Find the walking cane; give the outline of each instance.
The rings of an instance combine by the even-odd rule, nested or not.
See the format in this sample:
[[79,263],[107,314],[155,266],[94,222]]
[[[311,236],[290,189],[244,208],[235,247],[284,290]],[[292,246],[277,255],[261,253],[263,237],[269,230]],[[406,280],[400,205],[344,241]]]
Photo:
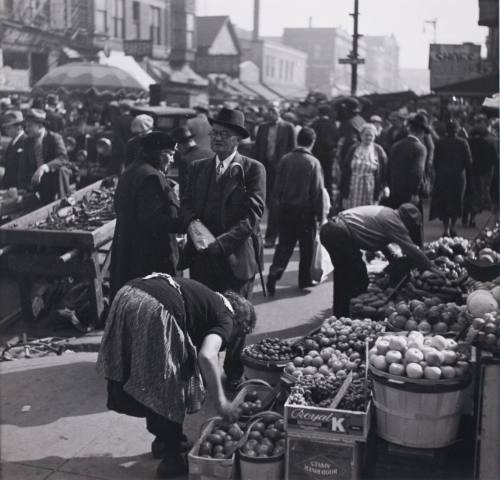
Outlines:
[[255,234],[252,234],[252,238],[255,255],[257,265],[261,284],[264,297],[267,297],[267,292],[263,276],[262,267],[260,260],[259,249],[259,245],[258,240]]

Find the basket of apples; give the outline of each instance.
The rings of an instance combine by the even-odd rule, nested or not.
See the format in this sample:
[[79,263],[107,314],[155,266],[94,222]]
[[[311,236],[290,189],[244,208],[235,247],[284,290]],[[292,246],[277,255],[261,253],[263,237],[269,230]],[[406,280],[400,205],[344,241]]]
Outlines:
[[241,426],[238,422],[230,423],[224,420],[220,417],[214,417],[206,422],[202,427],[200,437],[195,443],[189,453],[188,458],[190,478],[203,478],[226,479],[232,478],[235,464],[235,454],[238,448],[244,444],[244,432]]
[[284,467],[284,458],[286,443],[286,436],[284,419],[280,414],[271,411],[267,411],[254,416],[246,431],[243,444],[239,449],[239,456],[242,480],[260,478],[265,479],[269,478],[274,479],[278,479],[283,477]]
[[240,422],[247,422],[250,418],[259,413],[266,410],[270,410],[275,402],[277,393],[271,385],[263,380],[257,379],[251,379],[241,383],[238,388],[239,388],[238,392],[233,401],[233,404],[237,405],[238,415]]
[[401,334],[385,335],[378,338],[374,346],[369,351],[370,373],[375,377],[381,377],[396,383],[412,383],[423,385],[447,384],[452,385],[466,383],[470,380],[469,365],[466,355],[459,351],[459,345],[455,340],[446,338],[441,335],[425,336],[417,330]]

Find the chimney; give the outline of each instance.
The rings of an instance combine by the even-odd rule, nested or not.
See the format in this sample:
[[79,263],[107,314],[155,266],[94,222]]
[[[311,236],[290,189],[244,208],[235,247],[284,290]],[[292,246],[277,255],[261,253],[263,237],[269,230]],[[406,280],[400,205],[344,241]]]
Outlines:
[[252,40],[255,42],[259,40],[259,31],[260,9],[260,0],[254,0],[254,12],[253,29],[253,33]]

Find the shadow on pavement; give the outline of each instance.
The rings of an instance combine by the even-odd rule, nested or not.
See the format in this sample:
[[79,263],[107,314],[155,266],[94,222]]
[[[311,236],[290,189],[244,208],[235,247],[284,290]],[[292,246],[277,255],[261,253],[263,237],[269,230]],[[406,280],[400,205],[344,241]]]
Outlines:
[[[95,362],[90,361],[64,364],[46,367],[32,368],[1,373],[0,379],[2,392],[1,399],[1,417],[3,425],[15,425],[21,427],[25,427],[49,424],[61,418],[88,415],[107,411],[106,404],[106,387],[104,379],[97,374]],[[30,409],[23,412],[23,407]]]

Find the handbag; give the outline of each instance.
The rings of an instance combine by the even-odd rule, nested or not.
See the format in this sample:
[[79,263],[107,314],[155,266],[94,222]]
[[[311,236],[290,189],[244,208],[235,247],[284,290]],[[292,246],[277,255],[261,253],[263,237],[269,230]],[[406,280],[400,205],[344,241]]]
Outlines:
[[313,246],[313,258],[311,268],[311,276],[312,280],[319,283],[325,280],[329,274],[333,271],[333,265],[329,254],[325,248],[320,241],[319,232],[317,232],[315,238]]

